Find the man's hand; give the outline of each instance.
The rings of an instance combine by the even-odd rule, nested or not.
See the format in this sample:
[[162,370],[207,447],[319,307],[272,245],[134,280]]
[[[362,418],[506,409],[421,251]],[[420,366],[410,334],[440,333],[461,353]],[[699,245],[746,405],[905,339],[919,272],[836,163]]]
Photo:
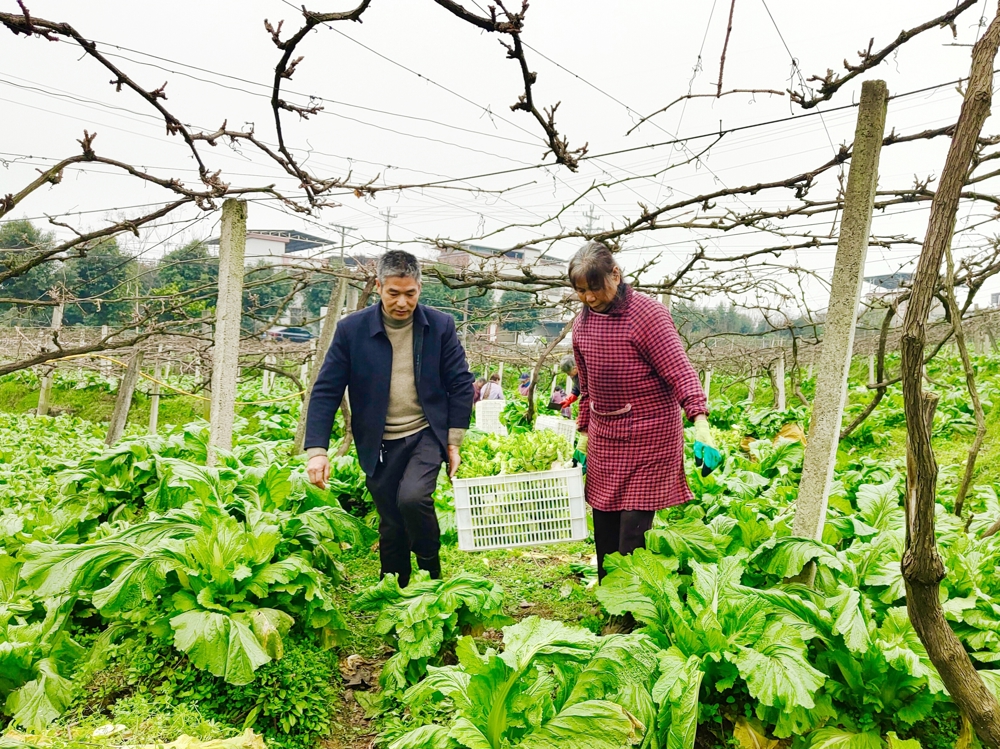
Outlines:
[[331,467],[329,459],[327,455],[315,455],[307,462],[307,471],[309,482],[321,489],[326,489],[330,475]]
[[460,450],[459,446],[455,445],[447,445],[448,465],[448,474],[450,479],[454,478],[461,463]]

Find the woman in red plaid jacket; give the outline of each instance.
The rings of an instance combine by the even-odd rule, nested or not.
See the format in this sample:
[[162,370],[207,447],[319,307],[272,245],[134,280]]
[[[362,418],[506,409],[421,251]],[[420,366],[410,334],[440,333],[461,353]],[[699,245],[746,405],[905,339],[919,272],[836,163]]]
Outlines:
[[656,510],[683,503],[693,498],[686,481],[683,456],[684,438],[681,408],[695,424],[696,438],[711,445],[706,398],[698,376],[686,355],[670,314],[664,305],[637,292],[623,282],[621,272],[608,246],[592,240],[574,255],[569,265],[569,278],[584,307],[573,326],[573,346],[580,387],[578,426],[586,438],[587,469],[586,497],[593,510],[599,580],[604,578],[604,556],[616,552],[626,554],[644,546],[644,533],[651,528]]

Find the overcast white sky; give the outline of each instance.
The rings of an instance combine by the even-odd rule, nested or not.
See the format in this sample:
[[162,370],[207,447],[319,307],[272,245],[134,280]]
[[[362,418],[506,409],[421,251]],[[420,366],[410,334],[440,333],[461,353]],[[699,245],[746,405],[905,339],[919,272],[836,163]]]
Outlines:
[[[316,173],[397,184],[470,176],[539,164],[545,148],[540,130],[528,114],[508,109],[523,88],[516,63],[506,60],[497,38],[480,32],[427,0],[374,0],[362,23],[315,30],[298,49],[306,58],[287,87],[289,100],[321,99],[326,111],[303,124],[286,115],[287,136]],[[524,39],[540,105],[561,101],[557,121],[560,132],[595,155],[803,113],[784,97],[739,95],[678,105],[626,137],[635,120],[687,92],[714,92],[730,2],[726,0],[535,0],[528,11]],[[168,2],[109,0],[29,0],[33,16],[72,24],[150,90],[167,81],[168,107],[185,122],[209,129],[254,123],[258,135],[273,143],[268,86],[278,54],[263,26],[264,18],[296,30],[302,16],[283,0],[175,0]],[[4,31],[0,44],[0,194],[17,191],[52,160],[77,152],[82,130],[96,131],[98,153],[188,180],[195,176],[189,152],[136,95],[109,86],[109,73],[73,45],[14,36]],[[250,229],[294,228],[334,238],[333,224],[347,225],[356,241],[384,241],[384,211],[393,213],[390,232],[393,243],[432,237],[472,240],[512,224],[522,225],[482,241],[497,248],[559,231],[556,222],[532,228],[593,183],[652,173],[687,156],[679,147],[663,146],[586,161],[576,175],[555,165],[455,184],[488,190],[507,189],[502,195],[431,189],[381,194],[369,200],[342,194],[343,205],[307,219],[291,215],[272,201],[251,204]],[[947,11],[954,0],[737,0],[724,88],[799,88],[792,56],[806,77],[851,60],[874,36],[876,50],[906,29]],[[637,214],[639,202],[652,206],[680,196],[789,176],[824,163],[839,143],[852,141],[856,108],[729,134],[698,163],[593,194],[562,216],[563,227],[584,226],[590,211],[596,226],[609,227]],[[166,201],[168,194],[101,167],[69,170],[62,184],[36,193],[7,218],[57,216],[74,226],[93,228],[106,219],[108,210]],[[971,49],[954,45],[950,30],[934,30],[922,35],[865,77],[885,79],[893,95],[966,77]],[[660,276],[679,265],[701,239],[717,252],[736,252],[775,241],[739,231],[715,238],[672,230],[629,239],[623,258],[628,267],[661,255]],[[961,98],[952,86],[891,101],[887,128],[905,134],[955,121]],[[914,177],[940,173],[948,143],[939,140],[884,150],[879,186],[908,186]],[[297,185],[262,157],[223,146],[205,151],[210,167],[234,184],[257,185],[272,181],[291,193]],[[218,215],[189,211],[147,236],[136,246],[150,258],[190,238],[213,236]],[[922,235],[929,203],[899,207],[876,217],[873,232]],[[970,45],[997,8],[995,0],[983,0],[959,18],[957,43]],[[868,273],[890,272],[918,254],[915,246],[869,252]],[[833,248],[802,252],[798,262],[822,273],[833,269]],[[781,205],[787,196],[765,195],[732,202],[734,209]],[[824,106],[830,110],[856,101],[860,79]],[[308,5],[318,11],[347,9],[351,3],[319,2]],[[576,242],[556,247],[556,256],[568,257]],[[0,9],[18,12],[14,0],[0,0]],[[822,307],[822,289],[811,289],[814,303]],[[977,218],[964,208],[959,223]],[[710,141],[691,141],[697,151]],[[1000,131],[991,119],[986,132]]]

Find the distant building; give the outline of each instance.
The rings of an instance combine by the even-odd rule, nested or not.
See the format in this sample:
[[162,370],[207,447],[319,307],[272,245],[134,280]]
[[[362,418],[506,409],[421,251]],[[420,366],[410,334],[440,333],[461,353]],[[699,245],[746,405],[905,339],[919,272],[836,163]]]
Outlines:
[[[275,265],[293,265],[303,269],[311,267],[317,268],[340,264],[340,237],[335,240],[293,230],[248,230],[247,234],[244,263],[247,268],[262,264]],[[307,316],[305,294],[299,291],[289,303],[276,323],[283,326],[300,326],[306,323]],[[376,257],[344,254],[344,266],[351,267],[371,265],[375,264]],[[216,237],[205,241],[211,251],[217,254],[220,238]]]
[[[468,244],[459,249],[441,250],[436,262],[461,269],[469,269],[501,275],[510,275],[512,280],[525,279],[524,270],[530,268],[531,273],[538,278],[549,279],[564,278],[566,273],[566,261],[547,256],[538,248],[529,247],[507,250],[472,244]],[[541,296],[553,302],[562,300],[567,290],[557,287],[550,291],[541,293]]]
[[[339,246],[332,240],[293,230],[248,230],[244,260],[245,265],[251,266],[268,261],[278,264],[297,264],[305,260],[326,262],[321,259]],[[216,250],[220,240],[216,236],[205,243]]]

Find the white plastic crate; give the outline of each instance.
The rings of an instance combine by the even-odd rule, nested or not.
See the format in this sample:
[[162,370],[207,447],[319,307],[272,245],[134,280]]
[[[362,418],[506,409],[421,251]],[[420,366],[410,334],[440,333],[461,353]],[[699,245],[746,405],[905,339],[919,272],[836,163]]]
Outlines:
[[506,406],[506,401],[502,400],[483,400],[475,403],[476,429],[479,431],[495,434],[507,435],[507,427],[500,420],[500,416]]
[[575,421],[558,416],[548,415],[540,415],[536,418],[535,425],[535,430],[547,429],[555,432],[566,439],[574,447],[577,433],[577,427]]
[[582,473],[579,467],[575,468],[453,480],[459,550],[478,551],[584,540],[588,537]]

